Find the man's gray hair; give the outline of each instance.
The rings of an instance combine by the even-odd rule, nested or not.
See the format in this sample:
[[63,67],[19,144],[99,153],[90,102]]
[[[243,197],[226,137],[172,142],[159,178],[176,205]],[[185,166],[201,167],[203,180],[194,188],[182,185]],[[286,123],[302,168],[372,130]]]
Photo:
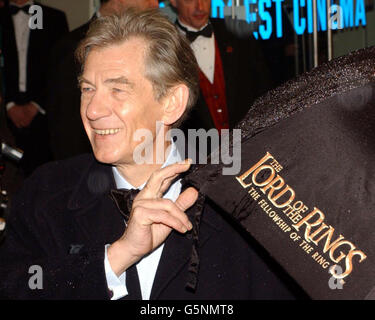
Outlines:
[[158,100],[166,96],[170,89],[179,84],[185,84],[189,89],[189,97],[185,113],[174,125],[176,127],[185,119],[187,114],[195,103],[199,92],[199,86],[198,67],[196,59],[188,41],[166,17],[156,9],[141,11],[133,8],[129,8],[120,15],[114,15],[101,17],[92,22],[86,35],[79,45],[76,51],[76,58],[81,65],[82,72],[84,67],[85,61],[91,49],[96,48],[104,48],[120,44],[133,37],[139,37],[145,40],[147,45],[145,60],[145,77],[152,83],[155,97]]

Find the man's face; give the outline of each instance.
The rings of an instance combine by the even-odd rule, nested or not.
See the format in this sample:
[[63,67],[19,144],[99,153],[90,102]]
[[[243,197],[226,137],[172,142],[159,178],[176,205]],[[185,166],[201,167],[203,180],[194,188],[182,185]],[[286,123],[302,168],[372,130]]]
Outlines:
[[133,139],[133,134],[139,129],[149,129],[155,139],[156,121],[162,121],[163,108],[162,103],[155,100],[152,83],[144,77],[145,72],[144,57],[147,46],[143,39],[133,37],[122,44],[102,49],[92,49],[89,53],[85,63],[84,70],[81,81],[81,117],[95,156],[98,161],[115,165],[125,165],[134,164],[133,157],[133,151],[140,142]]
[[171,4],[176,8],[178,12],[178,16],[181,22],[194,28],[199,29],[205,25],[208,21],[211,9],[211,0],[171,0]]
[[142,10],[154,8],[158,8],[159,6],[158,0],[119,0],[123,7],[123,8],[132,7],[136,7]]

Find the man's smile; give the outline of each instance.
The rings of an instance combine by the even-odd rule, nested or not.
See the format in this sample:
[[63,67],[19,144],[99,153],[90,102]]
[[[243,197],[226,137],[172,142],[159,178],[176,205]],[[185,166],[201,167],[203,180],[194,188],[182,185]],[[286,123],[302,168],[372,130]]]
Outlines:
[[121,129],[120,128],[117,128],[113,129],[93,129],[94,132],[99,135],[113,135],[118,133]]

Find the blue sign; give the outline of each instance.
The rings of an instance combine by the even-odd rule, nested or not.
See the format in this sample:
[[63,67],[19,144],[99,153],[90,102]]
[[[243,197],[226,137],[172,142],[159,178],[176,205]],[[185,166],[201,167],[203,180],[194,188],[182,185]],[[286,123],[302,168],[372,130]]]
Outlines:
[[[254,24],[256,29],[253,34],[256,39],[260,38],[266,40],[275,34],[277,38],[283,37],[283,17],[286,13],[282,8],[284,0],[244,0],[244,6],[234,6],[234,13],[237,19],[244,20],[250,25]],[[337,0],[336,4],[332,0],[331,11],[329,17],[333,30],[363,26],[366,26],[365,0]],[[313,0],[293,0],[292,15],[293,26],[296,33],[299,35],[306,33],[313,33]],[[226,16],[232,16],[232,0],[228,0],[226,6],[223,0],[212,0],[212,9],[211,16],[214,18],[223,18]],[[326,0],[316,0],[317,4],[317,22],[318,31],[327,31],[327,4]],[[165,7],[165,3],[161,2],[159,7]]]

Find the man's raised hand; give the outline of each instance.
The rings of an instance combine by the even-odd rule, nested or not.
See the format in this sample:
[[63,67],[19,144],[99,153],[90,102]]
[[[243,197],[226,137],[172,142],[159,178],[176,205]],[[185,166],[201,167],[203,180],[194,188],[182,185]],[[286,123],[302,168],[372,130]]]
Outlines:
[[193,188],[188,188],[179,196],[176,202],[162,198],[163,194],[178,175],[183,172],[187,171],[190,166],[190,162],[186,161],[182,163],[177,163],[158,170],[153,173],[144,187],[134,199],[132,209],[126,230],[122,237],[110,246],[108,250],[108,257],[112,270],[118,275],[122,274],[126,269],[156,248],[164,242],[173,229],[179,232],[184,233],[192,228],[192,225],[184,211],[193,205],[197,199],[199,193]]

